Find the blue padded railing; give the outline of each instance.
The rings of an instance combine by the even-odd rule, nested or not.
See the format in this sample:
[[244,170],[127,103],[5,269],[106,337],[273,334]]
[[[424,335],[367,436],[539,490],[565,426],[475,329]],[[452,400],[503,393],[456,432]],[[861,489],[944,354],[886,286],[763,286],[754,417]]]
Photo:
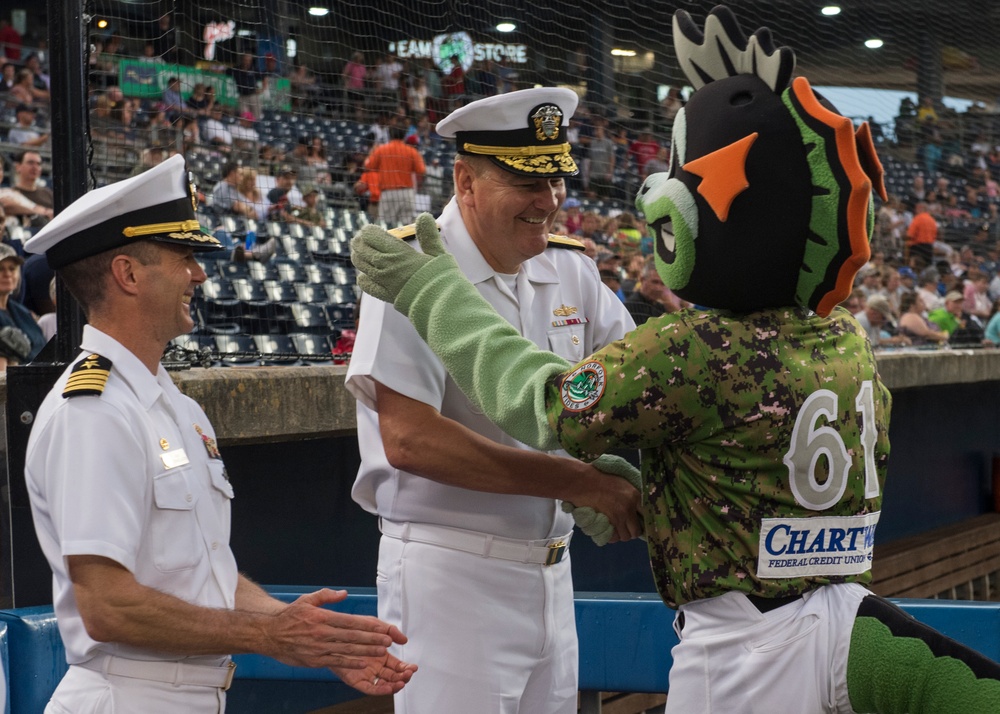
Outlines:
[[[599,711],[598,691],[666,693],[671,659],[670,650],[678,641],[672,627],[673,614],[655,594],[576,593],[575,609],[580,645],[580,688],[583,692],[584,711]],[[7,713],[40,714],[66,668],[64,652],[51,607],[0,610],[0,647],[4,666],[9,668]],[[279,711],[300,711],[353,698],[356,694],[328,671],[293,667],[260,655],[237,655],[236,683],[230,693],[231,701],[254,682],[268,685],[261,688],[272,701],[256,701],[258,710]],[[930,600],[893,600],[914,617],[995,660],[1000,660],[1000,603]],[[375,589],[358,588],[333,610],[373,616],[376,612]],[[316,589],[311,586],[268,586],[268,592],[288,603],[302,594]],[[304,690],[311,690],[320,702],[294,709],[294,700]]]

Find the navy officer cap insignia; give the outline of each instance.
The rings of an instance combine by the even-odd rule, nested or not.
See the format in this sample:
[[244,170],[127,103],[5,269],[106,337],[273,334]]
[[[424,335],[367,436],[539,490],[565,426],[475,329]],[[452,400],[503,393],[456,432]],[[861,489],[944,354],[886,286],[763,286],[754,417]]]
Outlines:
[[459,108],[437,124],[436,131],[442,137],[456,139],[458,154],[488,156],[497,166],[512,173],[539,178],[557,178],[577,175],[578,168],[570,153],[571,147],[567,137],[568,123],[580,100],[574,91],[564,88],[542,87],[516,91],[481,99]]
[[109,377],[112,364],[111,360],[97,354],[92,354],[81,360],[73,367],[62,394],[64,398],[80,396],[98,396],[102,394]]
[[182,156],[177,155],[136,176],[90,191],[69,205],[24,245],[28,253],[45,253],[52,269],[58,269],[84,258],[140,240],[151,240],[186,246],[198,251],[217,250],[223,247],[219,241],[201,227],[195,214],[196,202]]

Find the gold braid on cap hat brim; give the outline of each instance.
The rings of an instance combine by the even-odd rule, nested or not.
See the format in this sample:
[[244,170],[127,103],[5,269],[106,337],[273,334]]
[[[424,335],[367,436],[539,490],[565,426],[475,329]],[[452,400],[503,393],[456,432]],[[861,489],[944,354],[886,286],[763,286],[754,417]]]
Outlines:
[[160,234],[176,232],[189,232],[201,229],[198,220],[186,220],[184,221],[168,222],[127,227],[122,230],[123,235],[130,238],[134,237]]
[[471,154],[475,154],[495,156],[532,156],[558,154],[569,154],[571,147],[570,143],[565,143],[547,146],[532,146],[520,147],[483,145],[464,143],[463,150]]

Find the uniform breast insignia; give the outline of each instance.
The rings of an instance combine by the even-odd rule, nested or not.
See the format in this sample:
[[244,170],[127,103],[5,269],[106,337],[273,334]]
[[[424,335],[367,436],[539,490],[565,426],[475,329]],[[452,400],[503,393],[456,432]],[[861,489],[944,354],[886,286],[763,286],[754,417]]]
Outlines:
[[566,319],[556,320],[552,321],[551,326],[556,327],[571,325],[579,325],[588,323],[590,319],[583,316],[578,316],[579,309],[574,306],[567,306],[564,304],[552,311],[554,316]]
[[216,440],[204,433],[201,427],[197,424],[193,424],[193,427],[200,437],[210,458],[215,459],[221,459],[221,454],[218,448]]
[[554,248],[559,248],[575,250],[583,252],[586,248],[582,242],[566,236],[554,234],[549,234],[547,247]]
[[66,398],[81,396],[98,396],[102,394],[108,380],[112,363],[109,359],[96,354],[91,354],[76,364],[73,368],[65,386],[62,396]]

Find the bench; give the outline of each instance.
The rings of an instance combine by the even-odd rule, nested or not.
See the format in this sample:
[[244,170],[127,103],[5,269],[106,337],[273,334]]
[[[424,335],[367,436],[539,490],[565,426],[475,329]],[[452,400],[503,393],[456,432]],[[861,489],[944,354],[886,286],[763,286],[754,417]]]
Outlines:
[[942,597],[953,600],[994,600],[1000,598],[998,578],[1000,574],[1000,513],[989,513],[882,545],[876,544],[872,570],[873,579],[871,587],[876,593],[885,597],[928,598]]

